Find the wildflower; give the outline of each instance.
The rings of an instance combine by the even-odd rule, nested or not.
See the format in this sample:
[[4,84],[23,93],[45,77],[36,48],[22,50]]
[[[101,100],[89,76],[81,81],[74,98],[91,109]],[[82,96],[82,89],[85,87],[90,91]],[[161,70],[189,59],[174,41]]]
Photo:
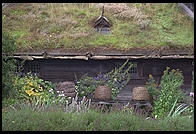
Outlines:
[[152,74],[149,74],[149,78],[153,79],[151,78],[153,78]]
[[96,77],[94,77],[94,80],[98,80],[98,78]]
[[35,93],[33,92],[35,91],[30,90],[26,90],[25,92],[30,96]]
[[159,116],[155,115],[155,119]]
[[147,117],[146,120],[150,119],[150,117]]
[[53,92],[53,89],[50,89],[49,92]]
[[57,96],[66,96],[64,94],[60,94]]
[[29,86],[33,86],[33,83],[31,82],[29,82]]
[[190,92],[190,96],[194,97],[194,92]]
[[15,123],[15,121],[12,121],[12,123]]
[[40,91],[43,91],[43,89],[40,85],[39,87]]

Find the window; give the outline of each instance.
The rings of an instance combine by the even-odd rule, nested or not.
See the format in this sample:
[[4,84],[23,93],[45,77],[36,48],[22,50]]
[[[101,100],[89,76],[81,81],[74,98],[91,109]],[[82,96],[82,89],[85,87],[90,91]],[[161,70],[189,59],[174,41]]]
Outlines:
[[33,61],[35,62],[27,62],[25,65],[25,72],[24,70],[25,73],[30,72],[37,75],[38,77],[40,73],[40,63],[37,61]]
[[104,34],[109,34],[110,33],[110,29],[107,27],[99,27],[101,28],[96,28],[96,32],[98,32]]
[[137,74],[138,72],[136,67],[132,67],[130,70],[130,73],[133,74]]
[[139,73],[138,70],[138,66],[134,67],[136,66],[132,67],[131,67],[130,71],[131,79],[140,79]]

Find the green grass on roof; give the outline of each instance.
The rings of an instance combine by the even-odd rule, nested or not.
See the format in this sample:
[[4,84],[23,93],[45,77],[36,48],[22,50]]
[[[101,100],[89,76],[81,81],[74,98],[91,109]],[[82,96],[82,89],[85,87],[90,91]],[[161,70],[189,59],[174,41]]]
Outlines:
[[16,6],[8,8],[9,7],[4,8],[2,12],[3,20],[3,30],[8,32],[16,39],[18,51],[32,50],[55,49],[61,48],[62,49],[80,49],[104,47],[122,50],[128,50],[132,48],[157,48],[161,47],[184,48],[192,48],[194,45],[194,23],[190,18],[186,16],[176,3],[163,3],[165,4],[157,3],[146,4],[134,3],[128,3],[120,5],[117,4],[105,5],[105,12],[104,14],[112,24],[111,30],[111,34],[107,35],[103,35],[95,32],[92,26],[94,20],[101,15],[102,7],[100,4],[96,3],[90,4],[86,3],[72,4],[64,4],[60,3],[56,4],[45,4],[41,3],[37,4],[30,3],[28,4],[19,4]]

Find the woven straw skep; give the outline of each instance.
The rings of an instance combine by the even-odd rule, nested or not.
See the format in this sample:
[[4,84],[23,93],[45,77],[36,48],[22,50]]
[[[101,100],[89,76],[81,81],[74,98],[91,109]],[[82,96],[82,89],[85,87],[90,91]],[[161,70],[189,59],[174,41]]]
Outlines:
[[133,88],[132,96],[132,100],[141,100],[139,101],[144,100],[148,101],[149,99],[149,94],[147,89],[145,88],[147,87],[137,87]]
[[57,91],[63,92],[64,95],[68,97],[72,97],[72,98],[76,96],[75,85],[75,83],[70,81],[67,81],[63,82],[59,82],[56,87],[57,87]]
[[75,86],[75,83],[70,81],[66,81],[64,82],[59,82],[56,87],[57,87],[57,91],[59,88],[59,90],[65,87],[66,88],[70,88]]
[[97,87],[95,91],[94,98],[94,99],[99,100],[103,100],[104,101],[112,99],[111,98],[111,89],[107,86],[105,86],[101,85]]

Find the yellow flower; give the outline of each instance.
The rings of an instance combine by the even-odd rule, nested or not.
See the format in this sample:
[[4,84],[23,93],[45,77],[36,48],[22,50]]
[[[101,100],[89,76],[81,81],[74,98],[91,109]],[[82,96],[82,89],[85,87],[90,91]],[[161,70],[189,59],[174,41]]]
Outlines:
[[43,89],[40,85],[39,89],[40,87],[40,91],[43,91]]
[[33,95],[38,96],[41,94],[39,93],[35,93],[34,91]]
[[149,78],[153,78],[154,77],[150,74],[149,73]]
[[35,93],[33,92],[35,91],[30,90],[26,90],[25,92],[30,96]]
[[31,82],[28,83],[30,84],[28,85],[33,86],[33,83]]

